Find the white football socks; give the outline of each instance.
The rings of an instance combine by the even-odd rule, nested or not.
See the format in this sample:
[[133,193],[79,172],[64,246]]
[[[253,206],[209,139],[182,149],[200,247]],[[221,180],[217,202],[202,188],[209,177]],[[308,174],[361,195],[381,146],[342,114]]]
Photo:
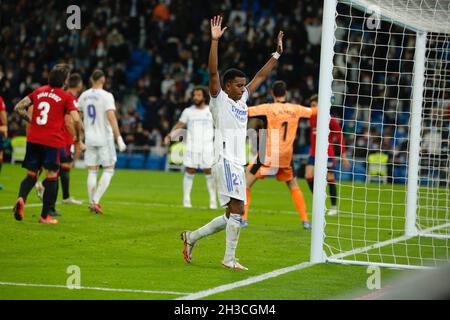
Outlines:
[[187,172],[185,172],[183,182],[183,201],[190,204],[191,200],[190,196],[192,188],[195,175],[190,174]]
[[238,214],[231,213],[226,226],[226,249],[224,258],[224,262],[228,262],[235,259],[235,254],[238,243],[241,223],[242,221],[242,216]]
[[190,233],[189,238],[190,243],[194,243],[199,240],[205,237],[220,231],[224,229],[227,225],[227,221],[230,219],[227,219],[225,214],[215,218],[207,224],[196,230]]
[[106,191],[114,174],[114,169],[104,169],[101,177],[96,190],[94,194],[92,199],[94,203],[98,204],[101,198]]
[[98,171],[96,170],[88,170],[87,189],[88,189],[89,203],[92,203],[94,194],[96,190],[97,184],[97,175]]
[[211,176],[213,175],[207,175],[205,176],[206,178],[207,187],[209,194],[210,200],[210,204],[216,204],[216,190],[213,177]]

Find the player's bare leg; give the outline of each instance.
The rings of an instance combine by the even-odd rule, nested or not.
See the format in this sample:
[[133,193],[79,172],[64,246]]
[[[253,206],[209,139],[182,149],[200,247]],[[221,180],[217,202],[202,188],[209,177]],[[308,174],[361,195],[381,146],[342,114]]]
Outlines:
[[291,195],[302,222],[303,228],[310,231],[311,227],[307,214],[306,204],[301,190],[298,185],[296,178],[291,179],[291,180],[286,182],[287,185],[291,192]]
[[194,179],[197,170],[193,168],[186,167],[184,176],[183,181],[183,206],[187,208],[191,208],[192,206],[190,197]]

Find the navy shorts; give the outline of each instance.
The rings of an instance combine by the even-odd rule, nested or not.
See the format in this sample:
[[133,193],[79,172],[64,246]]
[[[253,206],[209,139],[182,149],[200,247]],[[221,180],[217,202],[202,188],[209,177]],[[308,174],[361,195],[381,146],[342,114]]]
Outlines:
[[71,149],[72,145],[67,145],[64,147],[62,147],[58,150],[60,150],[60,162],[63,163],[69,163],[73,162],[73,159]]
[[[335,163],[334,159],[332,159],[328,158],[327,167],[329,169],[334,169],[335,167]],[[307,164],[310,165],[314,165],[315,161],[315,157],[313,156],[309,156],[308,159]]]
[[27,142],[26,149],[26,153],[25,158],[21,166],[32,171],[37,171],[42,167],[48,170],[53,171],[57,171],[60,167],[60,152],[59,148],[52,147],[35,143]]

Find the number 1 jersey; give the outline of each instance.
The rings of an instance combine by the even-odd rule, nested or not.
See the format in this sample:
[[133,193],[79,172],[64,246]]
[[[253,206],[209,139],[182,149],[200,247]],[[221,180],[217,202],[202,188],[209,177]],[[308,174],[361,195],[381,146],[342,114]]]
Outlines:
[[115,105],[114,98],[112,94],[102,89],[94,89],[92,88],[82,93],[78,100],[79,109],[83,112],[83,116],[85,135],[85,142],[87,146],[105,146],[111,143],[114,139],[112,128],[107,118],[107,111],[115,111]]
[[30,125],[27,137],[28,142],[44,145],[57,148],[65,146],[65,137],[64,133],[65,123],[64,118],[67,113],[78,110],[75,101],[73,97],[61,88],[55,88],[47,85],[38,88],[28,95],[33,104],[33,111]]

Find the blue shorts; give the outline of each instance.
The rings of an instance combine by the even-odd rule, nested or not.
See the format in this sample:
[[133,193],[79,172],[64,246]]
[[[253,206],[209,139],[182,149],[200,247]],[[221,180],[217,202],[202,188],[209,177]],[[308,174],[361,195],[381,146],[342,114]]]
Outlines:
[[[335,160],[330,158],[328,158],[327,165],[327,169],[334,169],[335,167]],[[315,161],[315,157],[313,156],[309,156],[308,158],[307,165],[313,165],[314,167]]]
[[37,171],[42,167],[48,170],[53,171],[57,171],[60,167],[60,152],[59,148],[52,147],[34,143],[27,142],[26,149],[26,153],[25,158],[21,166],[32,171]]
[[63,163],[69,163],[73,162],[73,159],[71,149],[72,145],[67,145],[64,147],[59,148],[60,154],[60,162]]

